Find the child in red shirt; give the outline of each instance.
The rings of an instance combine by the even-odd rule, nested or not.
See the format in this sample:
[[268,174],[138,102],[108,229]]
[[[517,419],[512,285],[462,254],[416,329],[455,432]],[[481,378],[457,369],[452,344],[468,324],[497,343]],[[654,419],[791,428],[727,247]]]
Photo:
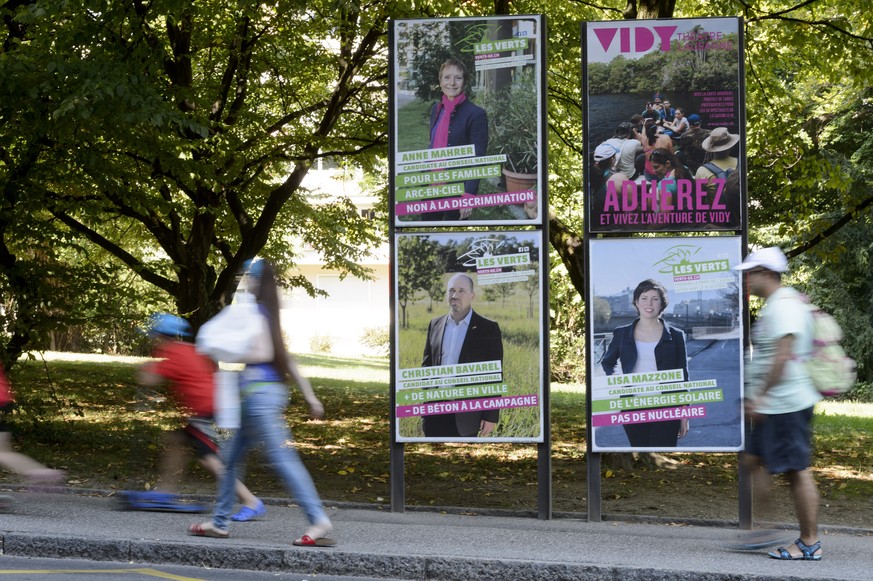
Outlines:
[[[215,364],[207,357],[196,352],[194,345],[179,339],[191,335],[190,325],[184,319],[165,313],[158,313],[151,318],[148,334],[155,341],[154,354],[158,361],[146,363],[139,371],[138,378],[143,385],[154,386],[166,380],[170,382],[172,395],[179,405],[189,416],[185,427],[180,430],[167,434],[167,442],[160,469],[160,483],[157,489],[157,495],[163,494],[168,502],[172,503],[188,459],[187,441],[193,445],[199,464],[219,479],[225,468],[218,455],[217,435],[213,424],[215,388],[214,381]],[[263,516],[266,512],[263,502],[256,498],[242,482],[236,481],[237,497],[243,506],[232,516],[233,520],[240,522]],[[145,494],[144,499],[156,496]]]

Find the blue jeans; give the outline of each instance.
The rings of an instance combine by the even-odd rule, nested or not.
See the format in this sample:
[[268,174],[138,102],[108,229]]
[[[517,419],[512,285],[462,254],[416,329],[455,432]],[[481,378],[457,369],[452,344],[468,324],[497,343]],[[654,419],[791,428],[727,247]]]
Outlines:
[[236,500],[235,489],[237,466],[249,448],[262,443],[265,456],[283,481],[288,492],[304,511],[310,524],[330,521],[309,473],[301,461],[291,439],[291,434],[283,415],[288,399],[287,389],[282,383],[258,383],[243,386],[243,396],[241,404],[241,426],[234,435],[222,456],[226,469],[219,486],[219,495],[213,518],[213,524],[218,528],[227,530]]

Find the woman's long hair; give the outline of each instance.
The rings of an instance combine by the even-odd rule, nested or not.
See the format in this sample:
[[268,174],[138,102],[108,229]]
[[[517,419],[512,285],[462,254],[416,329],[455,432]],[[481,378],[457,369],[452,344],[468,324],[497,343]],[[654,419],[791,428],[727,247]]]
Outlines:
[[664,165],[664,164],[668,164],[673,174],[674,179],[684,179],[689,177],[683,164],[678,159],[674,153],[666,149],[660,148],[656,148],[650,152],[650,161]]
[[287,379],[290,375],[290,369],[287,351],[282,336],[280,317],[279,289],[276,281],[274,269],[270,263],[264,260],[260,260],[254,264],[250,271],[250,275],[259,280],[254,293],[257,302],[266,308],[274,350],[274,358],[272,363],[279,372]]
[[650,146],[654,146],[657,141],[658,137],[658,127],[653,120],[647,119],[645,122],[645,132],[647,141]]

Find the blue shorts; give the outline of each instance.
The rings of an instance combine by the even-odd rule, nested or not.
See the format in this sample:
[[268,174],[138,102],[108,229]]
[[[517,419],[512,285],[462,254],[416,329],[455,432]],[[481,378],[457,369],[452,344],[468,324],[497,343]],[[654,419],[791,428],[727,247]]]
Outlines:
[[746,453],[761,458],[769,474],[779,474],[806,470],[810,466],[811,452],[812,422],[814,406],[803,410],[782,414],[764,415],[752,420],[746,444]]

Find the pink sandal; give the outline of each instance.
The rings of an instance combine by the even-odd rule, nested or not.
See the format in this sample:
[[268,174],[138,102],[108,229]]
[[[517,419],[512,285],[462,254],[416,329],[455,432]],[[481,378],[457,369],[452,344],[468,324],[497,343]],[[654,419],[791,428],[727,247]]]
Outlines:
[[296,546],[319,547],[331,547],[336,545],[335,539],[325,537],[314,539],[308,535],[303,535],[302,537],[293,541],[292,544]]
[[229,531],[217,528],[211,521],[190,525],[188,529],[189,535],[195,536],[217,538],[229,538]]

